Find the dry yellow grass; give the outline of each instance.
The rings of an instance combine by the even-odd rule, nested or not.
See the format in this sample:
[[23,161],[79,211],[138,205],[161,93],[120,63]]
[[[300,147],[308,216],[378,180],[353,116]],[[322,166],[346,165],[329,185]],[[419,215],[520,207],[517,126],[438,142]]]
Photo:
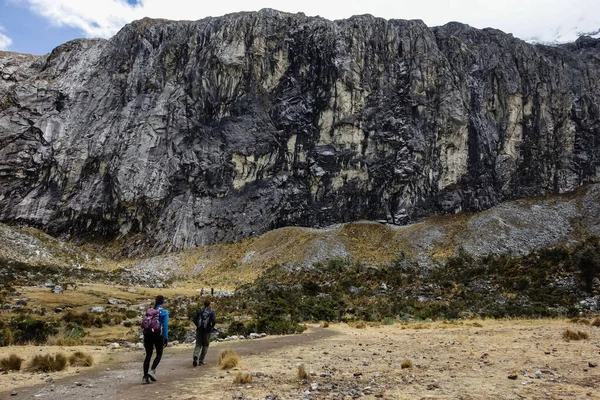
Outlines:
[[252,383],[252,375],[246,372],[238,372],[235,377],[234,379],[234,383],[237,384],[245,384]]
[[225,370],[235,368],[239,363],[239,356],[234,350],[230,349],[223,349],[219,354],[219,360],[218,364],[220,368]]
[[413,368],[413,364],[411,360],[403,360],[401,363],[401,368],[404,369],[411,369]]
[[600,317],[596,317],[591,323],[591,326],[598,327],[600,327]]
[[[372,394],[362,396],[367,399],[376,398],[399,400],[433,398],[437,399],[466,398],[477,400],[489,399],[491,393],[496,400],[551,398],[590,398],[591,386],[598,377],[596,368],[589,368],[590,355],[597,354],[596,336],[600,333],[595,330],[589,336],[595,340],[565,342],[559,339],[563,331],[571,325],[567,320],[487,320],[481,321],[459,321],[432,323],[429,329],[402,329],[400,324],[388,325],[358,330],[346,324],[331,324],[328,330],[336,331],[336,335],[301,346],[290,346],[244,357],[244,363],[252,366],[253,371],[259,372],[270,378],[253,382],[252,388],[243,388],[246,398],[258,399],[277,392],[281,398],[296,399],[309,387],[298,378],[298,362],[302,363],[307,371],[316,371],[311,383],[320,385],[319,398],[334,398],[333,392],[324,389],[330,382],[343,391],[356,386],[371,386]],[[206,370],[202,388],[196,387],[197,377],[179,382],[175,389],[181,398],[209,398],[217,400],[231,399],[240,392],[239,385],[226,385],[218,378],[224,374],[216,369]],[[403,360],[412,360],[413,368],[400,368]],[[540,380],[534,375],[537,370],[543,371]],[[517,380],[507,379],[516,371]],[[472,326],[473,322],[480,323],[482,327]]]
[[562,335],[563,337],[566,341],[581,340],[588,339],[590,335],[586,332],[580,331],[575,331],[568,329],[564,331]]
[[69,357],[69,362],[71,366],[89,367],[93,365],[94,363],[93,357],[91,354],[85,353],[81,351],[77,351]]
[[10,356],[0,359],[0,370],[3,371],[20,371],[23,360],[22,358],[15,354],[11,354]]
[[44,355],[37,355],[32,358],[25,369],[29,372],[48,372],[61,371],[66,368],[68,361],[66,355],[62,353],[57,354],[53,355],[48,354]]
[[298,379],[303,380],[310,380],[310,376],[306,370],[304,365],[303,364],[298,367]]

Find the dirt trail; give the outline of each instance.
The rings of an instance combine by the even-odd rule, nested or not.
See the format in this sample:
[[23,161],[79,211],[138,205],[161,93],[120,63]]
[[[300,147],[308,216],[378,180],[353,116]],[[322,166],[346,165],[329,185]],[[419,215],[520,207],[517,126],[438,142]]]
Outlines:
[[286,336],[276,336],[246,341],[213,343],[209,349],[205,366],[192,367],[192,349],[188,347],[184,348],[166,348],[157,371],[158,382],[148,385],[141,385],[143,352],[127,353],[120,354],[118,361],[103,364],[83,373],[51,382],[14,390],[18,393],[11,396],[11,391],[0,391],[0,399],[47,399],[68,400],[93,399],[144,400],[150,397],[171,398],[178,398],[175,387],[178,382],[197,376],[201,377],[207,369],[217,368],[218,352],[224,348],[233,348],[241,357],[255,355],[286,347],[301,347],[309,343],[335,335],[335,331],[318,328],[312,328],[303,334]]

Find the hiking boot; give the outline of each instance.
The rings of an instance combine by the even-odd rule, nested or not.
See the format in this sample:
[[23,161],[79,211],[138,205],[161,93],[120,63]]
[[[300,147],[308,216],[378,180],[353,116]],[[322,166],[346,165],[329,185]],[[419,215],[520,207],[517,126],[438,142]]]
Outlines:
[[144,376],[142,379],[142,384],[149,384],[150,382],[148,376]]
[[201,365],[205,365],[205,362],[203,361],[199,361],[199,363],[197,364]]
[[148,377],[151,381],[155,382],[157,381],[156,376],[156,372],[155,370],[151,370],[148,375]]
[[198,357],[194,356],[193,359],[193,365],[195,368],[198,364]]

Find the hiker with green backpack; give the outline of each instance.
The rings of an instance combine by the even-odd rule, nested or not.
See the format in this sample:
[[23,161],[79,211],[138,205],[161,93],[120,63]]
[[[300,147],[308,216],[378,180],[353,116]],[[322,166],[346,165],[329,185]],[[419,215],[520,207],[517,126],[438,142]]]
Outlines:
[[196,311],[193,321],[197,328],[196,335],[196,343],[193,354],[193,366],[204,365],[204,362],[209,345],[211,333],[216,323],[216,316],[215,311],[211,308],[212,302],[208,299],[204,301],[204,307]]

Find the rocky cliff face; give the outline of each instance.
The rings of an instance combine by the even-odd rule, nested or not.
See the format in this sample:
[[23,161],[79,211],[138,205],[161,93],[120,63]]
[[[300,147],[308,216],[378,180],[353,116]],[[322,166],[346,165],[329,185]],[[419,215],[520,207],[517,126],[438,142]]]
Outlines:
[[401,225],[427,215],[486,209],[504,200],[553,192],[565,192],[598,177],[600,142],[600,40],[586,38],[562,47],[533,46],[493,29],[478,30],[456,23],[430,29],[420,21],[386,20],[365,16],[335,21],[264,10],[190,22],[179,22],[144,19],[126,26],[110,40],[78,40],[66,43],[42,58],[0,52],[0,220],[30,223],[58,236],[111,239],[142,232],[148,249],[155,253],[238,239],[286,225],[318,226],[361,219],[382,220]]

